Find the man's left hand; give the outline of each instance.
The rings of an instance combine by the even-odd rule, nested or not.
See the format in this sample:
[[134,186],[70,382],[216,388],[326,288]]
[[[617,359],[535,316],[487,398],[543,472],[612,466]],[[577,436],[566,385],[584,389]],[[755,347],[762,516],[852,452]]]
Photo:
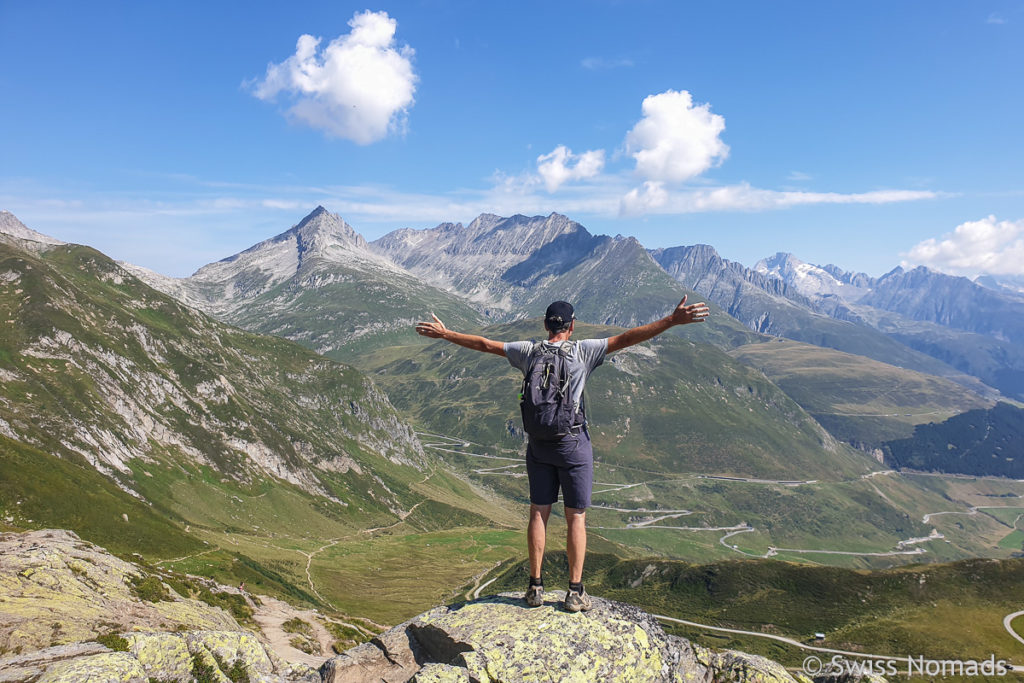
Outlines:
[[677,325],[698,322],[702,322],[709,316],[709,308],[704,302],[686,305],[687,297],[685,294],[683,298],[671,315],[672,323]]

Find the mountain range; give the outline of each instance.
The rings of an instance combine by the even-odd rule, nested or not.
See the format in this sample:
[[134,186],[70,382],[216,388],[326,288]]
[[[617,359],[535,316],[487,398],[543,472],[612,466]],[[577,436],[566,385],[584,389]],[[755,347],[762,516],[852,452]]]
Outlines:
[[[919,294],[886,295],[898,312],[863,304],[885,280],[843,275],[837,268],[803,269],[841,284],[812,290],[788,276],[796,259],[775,259],[763,272],[721,259],[709,245],[651,251],[632,238],[596,236],[565,216],[481,216],[469,224],[396,231],[369,243],[341,218],[319,207],[292,228],[184,278],[170,278],[34,232],[8,213],[0,214],[0,311],[7,323],[0,338],[0,524],[15,529],[62,525],[121,551],[135,550],[230,583],[255,572],[279,591],[318,604],[365,611],[379,591],[389,591],[388,618],[414,613],[510,553],[519,542],[523,436],[515,416],[516,374],[506,362],[415,336],[411,324],[433,312],[454,328],[504,339],[539,337],[541,312],[554,298],[574,301],[583,336],[606,336],[665,315],[685,295],[710,301],[712,318],[611,357],[588,387],[602,483],[599,548],[629,555],[637,542],[630,509],[680,508],[670,515],[694,515],[685,529],[748,532],[743,544],[679,541],[676,532],[644,531],[646,551],[686,557],[771,556],[781,544],[794,557],[837,542],[863,551],[846,553],[857,566],[899,561],[898,543],[929,535],[916,514],[940,509],[942,495],[908,480],[877,477],[881,443],[911,436],[916,425],[990,407],[1008,393],[936,356],[987,339],[991,367],[1008,375],[995,349],[1016,349],[1014,326],[953,328]],[[989,309],[1016,312],[1014,295],[964,286],[962,295]],[[967,533],[935,556],[947,560],[984,551]],[[940,348],[930,355],[901,342],[898,335],[933,328],[947,336],[920,332]],[[386,581],[367,582],[384,564]],[[446,556],[425,549],[432,545],[450,547]],[[868,310],[886,325],[864,323]],[[917,275],[905,287],[927,288]],[[408,602],[394,591],[408,584]],[[419,557],[419,569],[400,558]]]
[[[708,244],[647,251],[636,239],[592,235],[582,225],[562,215],[501,217],[485,213],[467,225],[446,223],[427,230],[399,229],[369,243],[340,218],[319,207],[293,228],[234,256],[202,268],[189,278],[171,279],[125,265],[148,283],[224,320],[252,330],[282,335],[338,360],[355,360],[363,350],[410,339],[410,322],[432,311],[453,327],[469,327],[539,315],[552,299],[573,300],[581,320],[629,327],[665,314],[683,294],[700,295],[729,316],[717,316],[694,338],[728,348],[762,339],[757,333],[785,337],[948,378],[990,398],[1024,395],[1024,298],[993,290],[967,280],[919,268],[907,272],[898,267],[880,278],[807,264],[788,254],[778,254],[749,268],[721,258]],[[365,302],[373,302],[375,310],[360,310]]]
[[[187,278],[169,278],[129,264],[119,265],[155,288],[222,321],[253,331],[284,337],[336,360],[362,363],[383,348],[417,343],[411,324],[433,312],[453,328],[470,330],[539,315],[552,299],[571,299],[582,321],[626,327],[650,321],[668,312],[682,296],[707,298],[713,309],[708,323],[685,331],[688,339],[727,351],[779,336],[956,382],[964,388],[965,409],[991,406],[996,398],[1024,396],[1024,346],[1021,342],[1024,298],[922,268],[907,272],[898,268],[879,278],[805,263],[788,254],[775,254],[750,268],[721,258],[709,244],[648,250],[633,238],[594,236],[578,223],[560,214],[530,217],[483,214],[469,224],[445,223],[428,230],[399,229],[369,243],[340,217],[319,206],[295,226],[240,253],[203,267]],[[41,241],[39,235],[5,212],[0,219],[6,233]],[[889,430],[875,442],[907,435]],[[946,409],[941,420],[956,413]],[[873,440],[850,439],[861,445]],[[835,431],[846,437],[841,423]]]

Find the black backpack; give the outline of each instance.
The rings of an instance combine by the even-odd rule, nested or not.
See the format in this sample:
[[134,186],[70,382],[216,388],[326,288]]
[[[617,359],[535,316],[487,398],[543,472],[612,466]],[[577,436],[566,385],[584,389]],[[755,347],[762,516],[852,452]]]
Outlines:
[[575,342],[566,342],[554,348],[539,342],[534,345],[520,396],[520,405],[524,428],[530,436],[544,440],[552,440],[569,434],[574,423],[575,411],[570,390],[567,356],[575,349]]

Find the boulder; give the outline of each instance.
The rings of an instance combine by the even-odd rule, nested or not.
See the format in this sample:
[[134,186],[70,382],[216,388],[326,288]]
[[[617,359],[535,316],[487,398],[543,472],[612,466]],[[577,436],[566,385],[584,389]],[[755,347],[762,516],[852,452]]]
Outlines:
[[596,681],[708,683],[712,681],[810,683],[806,677],[793,675],[775,661],[739,652],[713,652],[681,638],[667,635],[654,617],[631,605],[594,597],[594,609],[585,613],[571,614],[560,608],[560,594],[548,593],[543,607],[527,608],[521,593],[508,593],[430,610],[326,662],[319,672],[325,683],[400,682],[434,683],[455,682],[493,683],[519,681],[549,681],[589,683]]

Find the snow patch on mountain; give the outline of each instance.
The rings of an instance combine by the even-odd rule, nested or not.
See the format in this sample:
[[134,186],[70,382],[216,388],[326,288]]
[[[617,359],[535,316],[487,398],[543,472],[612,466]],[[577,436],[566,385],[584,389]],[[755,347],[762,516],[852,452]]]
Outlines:
[[801,295],[813,299],[831,296],[850,302],[855,302],[869,292],[871,288],[858,281],[844,281],[825,268],[801,261],[791,254],[778,252],[774,256],[758,261],[753,268],[756,272],[781,280],[792,287]]

